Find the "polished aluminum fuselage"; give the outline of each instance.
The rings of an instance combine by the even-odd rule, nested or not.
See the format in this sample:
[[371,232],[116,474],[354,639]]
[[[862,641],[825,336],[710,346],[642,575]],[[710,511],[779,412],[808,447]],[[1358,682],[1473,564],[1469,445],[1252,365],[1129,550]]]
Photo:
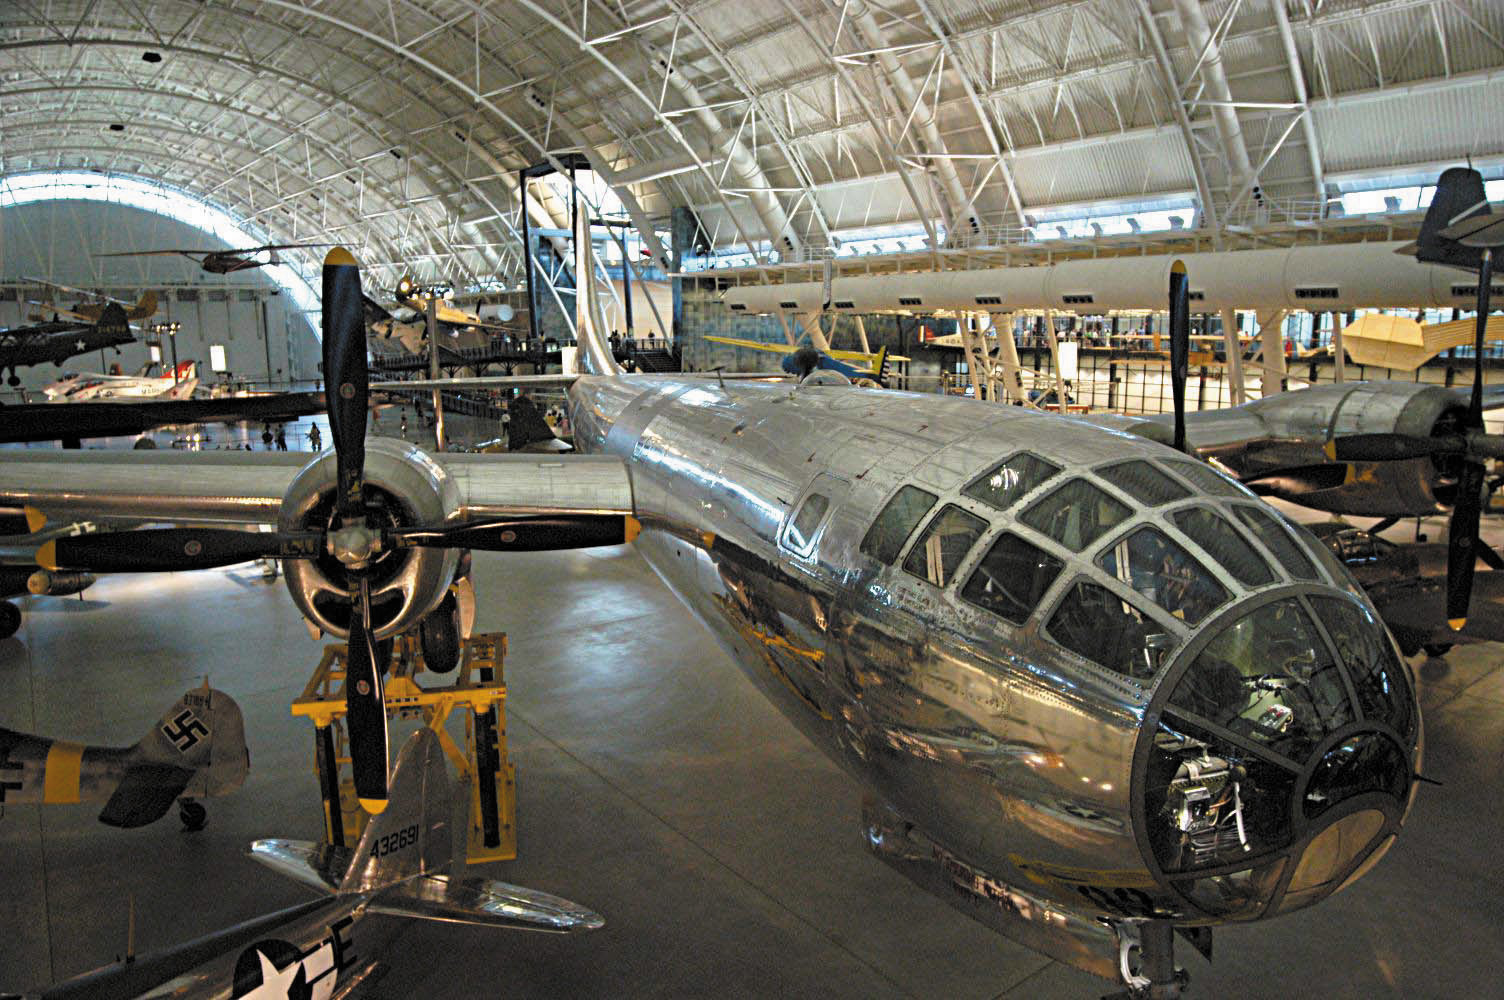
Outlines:
[[[869,524],[899,484],[910,481],[957,503],[960,488],[989,464],[1023,446],[1066,448],[1081,465],[1163,448],[1134,437],[1009,408],[985,408],[944,398],[828,387],[585,378],[573,390],[577,444],[628,459],[642,532],[637,547],[783,713],[877,796],[967,863],[1012,883],[1032,886],[1060,904],[1080,906],[1079,882],[1153,889],[1132,830],[1129,770],[1147,691],[1129,679],[1091,669],[1027,628],[1015,628],[895,567],[881,565],[858,550]],[[808,558],[778,544],[787,515],[815,482],[832,500],[833,513]]]
[[[1027,509],[1072,476],[1119,488],[1106,470],[1133,458],[1195,481],[1204,467],[1138,435],[1016,407],[983,407],[961,399],[807,384],[727,383],[703,377],[583,377],[570,389],[577,446],[614,455],[628,463],[642,554],[783,713],[863,784],[865,838],[878,856],[1005,933],[1072,964],[1109,976],[1117,969],[1113,935],[1142,919],[1219,923],[1227,907],[1192,908],[1148,846],[1170,821],[1159,805],[1146,805],[1146,760],[1163,756],[1161,712],[1170,689],[1213,635],[1270,602],[1335,599],[1360,605],[1376,646],[1391,643],[1357,586],[1335,561],[1297,573],[1284,569],[1251,588],[1233,579],[1215,545],[1201,556],[1225,596],[1221,609],[1196,625],[1158,608],[1150,616],[1172,664],[1139,680],[1068,650],[1049,634],[1049,624],[1077,583],[1109,590],[1125,586],[1105,565],[1110,552],[1145,527],[1195,544],[1169,519],[1172,511],[1215,510],[1230,523],[1263,505],[1229,483],[1183,500],[1125,507],[1126,519],[1091,545],[1051,547],[1064,566],[1022,625],[1010,624],[962,598],[961,586],[1004,532],[1027,534]],[[988,524],[940,586],[905,570],[906,556],[884,563],[861,550],[875,517],[903,485],[912,485]],[[1065,471],[1002,511],[962,492],[1004,459],[1026,449]],[[1261,798],[1294,852],[1304,851],[1323,824],[1288,831],[1292,807],[1272,786]],[[807,495],[827,497],[828,510],[804,548],[788,532]],[[1390,836],[1408,807],[1404,790],[1365,798]],[[1419,764],[1418,735],[1395,734],[1412,769]],[[1324,749],[1287,767],[1308,782]],[[922,545],[923,520],[904,543],[911,555]],[[1246,711],[1246,685],[1221,696]],[[1411,683],[1394,678],[1400,700],[1410,699]],[[1352,847],[1352,865],[1376,848]]]

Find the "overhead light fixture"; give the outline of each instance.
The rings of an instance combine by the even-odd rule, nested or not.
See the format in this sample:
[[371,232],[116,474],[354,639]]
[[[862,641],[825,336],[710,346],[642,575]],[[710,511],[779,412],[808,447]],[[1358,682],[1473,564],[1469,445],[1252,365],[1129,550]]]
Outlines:
[[148,50],[143,53],[141,58],[145,62],[154,64],[162,62],[163,58],[160,53],[152,50]]
[[121,123],[111,123],[108,127],[111,132],[123,132],[125,129],[125,125]]

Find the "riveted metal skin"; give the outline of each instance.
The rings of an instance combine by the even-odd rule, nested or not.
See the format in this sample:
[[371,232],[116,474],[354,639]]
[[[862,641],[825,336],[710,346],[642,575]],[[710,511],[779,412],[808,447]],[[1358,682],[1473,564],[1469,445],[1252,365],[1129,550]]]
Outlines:
[[[1466,410],[1465,400],[1451,389],[1411,382],[1370,381],[1318,386],[1293,392],[1272,394],[1239,407],[1196,412],[1187,416],[1188,446],[1200,456],[1213,461],[1262,494],[1276,496],[1317,510],[1362,516],[1419,516],[1448,511],[1454,498],[1456,472],[1445,459],[1421,458],[1403,461],[1350,463],[1333,461],[1322,450],[1331,439],[1350,435],[1385,434],[1426,437],[1456,434]],[[1093,417],[1094,422],[1166,441],[1169,417],[1132,418],[1111,416]]]
[[[1144,719],[1166,677],[1184,674],[1187,652],[1205,645],[1210,621],[1231,618],[1283,588],[1334,596],[1372,611],[1344,571],[1323,562],[1297,583],[1266,553],[1270,579],[1255,588],[1242,585],[1170,521],[1173,512],[1205,508],[1234,522],[1238,506],[1267,512],[1294,546],[1319,546],[1230,480],[1211,498],[1185,478],[1180,500],[1156,508],[1139,504],[1099,470],[1133,457],[1172,471],[1194,462],[1140,436],[1011,407],[981,408],[965,401],[845,387],[585,376],[569,392],[578,448],[626,460],[642,532],[635,545],[657,572],[706,625],[756,686],[807,736],[860,781],[867,797],[864,834],[877,855],[1002,932],[1068,963],[1114,979],[1119,944],[1112,926],[1153,918],[1196,924],[1221,920],[1198,909],[1156,865],[1142,827],[1163,820],[1143,807]],[[1052,617],[1073,585],[1084,581],[1129,600],[1136,592],[1099,563],[1103,555],[1150,526],[1211,565],[1226,596],[1218,612],[1196,626],[1139,597],[1167,652],[1153,676],[1130,677],[1073,653],[1049,634]],[[987,523],[944,587],[903,570],[925,527],[921,520],[890,565],[862,551],[863,538],[879,512],[907,484]],[[1065,566],[1020,626],[963,599],[960,590],[995,540],[1006,532],[1024,536]],[[1126,520],[1077,553],[1028,527],[1019,514],[1071,477],[1085,478],[1132,509]],[[1063,470],[1002,512],[964,493],[967,485],[1004,458],[1026,449]],[[791,526],[811,496],[825,498],[818,525]],[[1385,802],[1386,832],[1397,826],[1409,801]],[[1388,734],[1416,758],[1418,734]],[[1375,641],[1391,642],[1374,616]],[[1355,867],[1376,847],[1363,843]]]
[[[460,491],[453,478],[421,448],[395,439],[373,437],[366,440],[365,478],[368,501],[373,494],[381,499],[385,514],[394,525],[438,524],[455,517],[461,507]],[[459,550],[423,547],[398,549],[377,554],[372,563],[373,627],[379,640],[413,629],[439,603],[453,579],[460,555]],[[338,637],[347,636],[347,621],[338,615],[348,611],[352,593],[337,561],[331,557],[315,560],[285,560],[286,585],[298,609],[322,631]],[[285,532],[325,529],[337,484],[334,452],[327,452],[304,468],[291,483],[282,502],[279,529]]]

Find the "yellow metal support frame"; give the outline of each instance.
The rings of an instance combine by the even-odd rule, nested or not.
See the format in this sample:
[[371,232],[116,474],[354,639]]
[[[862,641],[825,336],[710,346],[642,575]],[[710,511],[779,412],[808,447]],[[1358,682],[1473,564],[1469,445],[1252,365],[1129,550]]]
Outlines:
[[[415,633],[396,638],[391,668],[383,690],[389,719],[419,719],[433,731],[469,792],[467,843],[469,862],[508,860],[516,857],[515,769],[507,757],[504,664],[507,647],[506,633],[474,634],[466,644],[450,685],[421,687],[415,678],[426,670]],[[337,845],[354,845],[369,818],[355,799],[344,721],[346,706],[344,692],[346,644],[329,643],[302,694],[291,705],[292,715],[307,717],[315,727],[316,771],[320,783],[327,842]],[[463,748],[446,727],[453,711],[465,707]]]

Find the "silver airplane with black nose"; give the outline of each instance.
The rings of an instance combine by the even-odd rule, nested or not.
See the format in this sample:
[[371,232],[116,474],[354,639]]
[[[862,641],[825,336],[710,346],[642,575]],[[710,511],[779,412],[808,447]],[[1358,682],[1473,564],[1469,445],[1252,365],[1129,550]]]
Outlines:
[[[1209,953],[1211,926],[1270,917],[1317,903],[1367,871],[1393,842],[1413,801],[1422,740],[1412,678],[1366,597],[1321,545],[1235,482],[1194,459],[1141,437],[1069,418],[934,396],[855,388],[818,374],[798,384],[620,373],[611,358],[594,305],[588,240],[577,233],[582,375],[566,378],[579,458],[432,454],[409,444],[371,438],[365,477],[386,543],[287,552],[294,600],[318,628],[338,635],[358,578],[377,640],[427,621],[453,581],[454,557],[413,545],[402,526],[511,518],[511,546],[534,518],[623,517],[639,551],[774,703],[863,786],[865,839],[878,856],[978,919],[1049,956],[1122,983],[1129,997],[1178,997],[1183,981],[1172,958],[1173,930]],[[290,540],[329,520],[336,480],[330,455],[300,470],[289,456],[220,457],[196,477],[182,457],[141,454],[27,457],[0,470],[0,500],[64,514],[277,522]],[[472,385],[527,385],[516,380],[469,380]]]

